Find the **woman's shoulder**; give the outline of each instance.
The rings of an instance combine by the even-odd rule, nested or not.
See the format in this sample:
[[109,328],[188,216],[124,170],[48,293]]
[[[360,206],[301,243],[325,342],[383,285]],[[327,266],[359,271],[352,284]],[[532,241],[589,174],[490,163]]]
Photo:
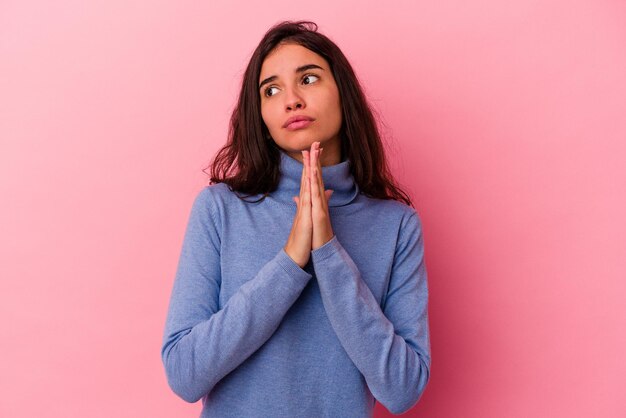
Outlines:
[[205,186],[201,189],[199,193],[207,196],[218,197],[224,197],[233,192],[226,183],[221,182],[219,183],[215,183]]
[[220,182],[206,185],[198,192],[197,197],[203,199],[208,199],[219,200],[228,199],[234,196],[234,192],[227,183]]
[[[204,186],[196,195],[196,199],[197,203],[209,208],[213,214],[218,216],[228,212],[237,211],[245,206],[245,199],[249,197],[234,191],[227,183],[221,182]],[[248,198],[252,199],[260,195]]]
[[383,211],[388,214],[398,218],[403,219],[413,216],[420,217],[414,207],[410,206],[403,202],[393,199],[384,199],[369,197],[361,193],[360,197],[367,206],[373,209]]
[[228,201],[231,192],[226,183],[214,183],[214,184],[206,185],[197,192],[194,199],[193,205],[203,209],[208,209],[213,216],[222,212],[218,209]]
[[196,194],[194,199],[196,204],[201,204],[205,206],[209,205],[217,199],[221,199],[225,195],[227,188],[226,184],[220,183],[215,184],[206,185],[199,190]]

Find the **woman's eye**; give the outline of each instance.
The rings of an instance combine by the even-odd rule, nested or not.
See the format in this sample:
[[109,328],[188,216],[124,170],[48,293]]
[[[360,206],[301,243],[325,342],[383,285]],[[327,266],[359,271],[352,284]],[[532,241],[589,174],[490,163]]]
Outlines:
[[[272,90],[271,89],[277,88],[274,86],[270,86],[264,90],[264,93],[266,97],[270,97],[274,95],[268,93]],[[308,74],[303,77],[302,80],[305,80],[311,77],[312,77],[316,79],[320,78],[316,75],[312,74]],[[304,84],[311,84],[311,82],[307,83]]]
[[305,75],[305,77],[303,77],[303,80],[306,79],[310,77],[318,78],[317,76],[313,74],[308,74],[310,75]]
[[268,92],[272,89],[276,87],[269,87],[265,90],[265,94],[267,97],[271,97],[271,95],[268,95]]

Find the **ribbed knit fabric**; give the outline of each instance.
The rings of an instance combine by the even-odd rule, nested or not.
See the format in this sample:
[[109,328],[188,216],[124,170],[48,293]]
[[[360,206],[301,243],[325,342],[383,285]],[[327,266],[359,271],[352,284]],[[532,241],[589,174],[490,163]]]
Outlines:
[[223,183],[207,186],[200,191],[193,202],[172,289],[164,332],[161,354],[169,387],[186,402],[203,401],[201,417],[222,418],[366,418],[372,416],[375,402],[380,402],[392,413],[400,415],[418,402],[429,380],[431,360],[428,315],[428,289],[421,221],[415,209],[397,201],[368,198],[361,193],[351,173],[349,160],[321,168],[325,188],[334,190],[328,204],[334,235],[332,239],[312,252],[310,262],[302,269],[284,251],[296,211],[296,205],[292,198],[299,195],[303,164],[281,151],[281,178],[278,188],[260,203],[248,203],[241,200]]

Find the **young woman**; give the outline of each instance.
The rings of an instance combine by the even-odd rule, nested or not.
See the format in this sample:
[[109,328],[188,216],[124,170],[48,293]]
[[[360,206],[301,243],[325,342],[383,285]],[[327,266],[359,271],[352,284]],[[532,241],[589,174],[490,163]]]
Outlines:
[[192,206],[172,291],[161,352],[170,389],[187,402],[203,401],[202,417],[270,418],[283,417],[371,417],[376,400],[394,414],[404,413],[417,403],[429,380],[431,363],[428,315],[428,291],[421,221],[408,196],[395,185],[388,170],[378,128],[351,66],[339,48],[309,21],[279,23],[268,31],[256,49],[245,72],[239,101],[231,119],[228,142],[217,154],[212,165],[211,184],[199,192]]

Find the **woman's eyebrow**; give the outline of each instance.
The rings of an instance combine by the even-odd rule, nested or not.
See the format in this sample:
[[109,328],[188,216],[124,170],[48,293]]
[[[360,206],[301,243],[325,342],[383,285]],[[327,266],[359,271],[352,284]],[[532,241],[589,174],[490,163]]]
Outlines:
[[[306,71],[310,69],[317,69],[324,70],[323,68],[318,65],[314,64],[308,64],[298,67],[295,71],[295,73],[298,73]],[[273,81],[279,77],[275,75],[274,75],[265,79],[260,83],[259,88],[259,89],[264,85],[268,83]]]

